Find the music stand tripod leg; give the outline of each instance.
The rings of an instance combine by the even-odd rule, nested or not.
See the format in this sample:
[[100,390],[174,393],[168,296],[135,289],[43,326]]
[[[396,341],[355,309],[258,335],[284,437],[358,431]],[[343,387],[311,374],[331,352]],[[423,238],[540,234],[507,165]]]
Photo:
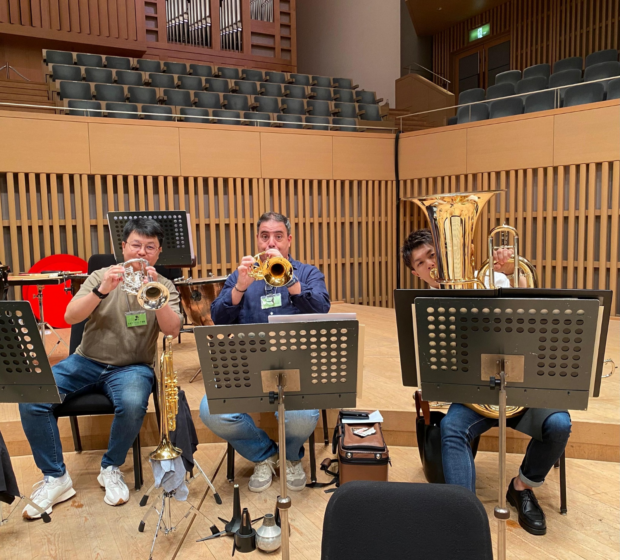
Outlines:
[[497,362],[499,371],[499,379],[491,378],[490,383],[495,387],[499,386],[500,391],[499,398],[499,486],[498,490],[499,501],[499,505],[494,508],[494,515],[498,521],[498,560],[506,560],[506,522],[510,517],[510,513],[506,506],[505,478],[506,466],[506,385],[505,360],[502,359]]
[[190,383],[192,383],[196,378],[202,371],[202,368],[199,368],[195,374],[192,377],[189,382]]
[[280,512],[282,532],[282,560],[289,560],[289,527],[288,512],[291,505],[291,499],[287,496],[286,455],[285,413],[284,398],[284,394],[282,374],[278,374],[278,422],[279,444],[280,482],[280,494],[277,505]]

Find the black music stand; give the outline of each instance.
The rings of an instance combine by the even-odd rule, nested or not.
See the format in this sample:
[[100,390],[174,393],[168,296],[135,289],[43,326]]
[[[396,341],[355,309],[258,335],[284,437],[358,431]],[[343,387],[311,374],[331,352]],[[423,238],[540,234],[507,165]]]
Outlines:
[[122,245],[124,227],[128,220],[139,218],[147,218],[157,221],[164,230],[164,241],[161,254],[158,259],[158,264],[167,267],[186,267],[191,268],[196,265],[196,259],[192,237],[192,230],[191,217],[187,211],[147,211],[125,212],[108,212],[108,223],[114,252],[117,262],[123,262]]
[[[498,559],[504,560],[506,553],[506,521],[511,516],[505,502],[506,421],[506,401],[514,406],[585,410],[590,396],[596,396],[595,388],[602,372],[601,346],[604,352],[607,330],[605,318],[610,312],[611,292],[579,291],[564,290],[561,298],[557,290],[526,290],[501,289],[479,291],[475,294],[462,291],[421,290],[411,305],[410,297],[396,297],[400,324],[405,323],[404,317],[409,314],[413,338],[399,332],[402,361],[403,343],[415,347],[415,362],[424,398],[431,400],[499,405],[499,505],[494,512],[498,522]],[[569,292],[580,292],[572,297]]]
[[[0,301],[0,402],[7,403],[49,402],[54,403],[62,403],[45,350],[43,341],[37,334],[38,327],[29,301]],[[18,507],[21,501],[25,501],[40,513],[44,522],[48,523],[51,519],[47,513],[28,498],[20,493],[20,501],[5,520],[2,516],[0,503],[0,525],[4,524]]]
[[241,413],[278,411],[280,478],[280,494],[278,505],[282,521],[282,559],[289,560],[288,508],[292,505],[287,493],[286,470],[285,397],[287,410],[356,407],[359,322],[355,320],[333,321],[299,322],[276,324],[255,324],[195,327],[194,332],[211,414]]

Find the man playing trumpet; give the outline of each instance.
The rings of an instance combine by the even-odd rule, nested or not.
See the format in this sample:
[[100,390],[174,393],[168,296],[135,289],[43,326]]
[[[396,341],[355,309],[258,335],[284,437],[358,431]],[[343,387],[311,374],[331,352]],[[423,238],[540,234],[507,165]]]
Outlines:
[[[124,462],[128,451],[140,430],[154,382],[153,366],[159,332],[176,337],[182,325],[178,294],[173,284],[167,279],[157,275],[154,266],[162,250],[163,228],[154,220],[140,218],[128,221],[124,228],[122,248],[124,261],[140,258],[148,261],[146,272],[151,279],[164,285],[169,291],[169,301],[158,310],[144,310],[138,303],[136,297],[123,292],[119,286],[123,282],[124,266],[116,265],[95,271],[89,276],[66,308],[65,321],[72,325],[86,321],[82,340],[75,352],[52,368],[59,393],[64,394],[66,400],[82,394],[100,392],[110,399],[115,409],[107,451],[102,458],[98,482],[105,490],[104,502],[113,506],[125,503],[129,498],[129,492],[119,468]],[[70,499],[76,492],[63,460],[61,441],[54,412],[56,404],[30,403],[20,405],[22,424],[32,449],[35,462],[44,475],[30,498],[49,514],[55,504]],[[36,510],[27,505],[22,516],[28,519],[41,517]],[[134,263],[137,270],[141,263]]]
[[[255,259],[251,256],[244,256],[237,270],[229,276],[222,291],[211,307],[212,319],[216,325],[231,324],[267,323],[269,315],[288,315],[304,313],[327,313],[330,308],[330,302],[323,274],[316,267],[294,260],[289,253],[292,238],[289,219],[279,213],[269,212],[260,217],[257,226],[257,247],[265,258],[282,257],[291,263],[293,274],[288,283],[281,287],[272,287],[267,282],[256,281],[250,273],[255,268]],[[207,395],[201,401],[200,418],[215,434],[229,442],[243,457],[255,463],[254,472],[249,481],[249,491],[261,492],[270,487],[278,462],[278,446],[262,429],[258,428],[249,414],[232,414],[212,415],[209,411]],[[314,430],[318,420],[318,410],[302,410],[286,412],[286,421],[287,488],[292,491],[302,491],[306,484],[306,475],[301,464],[305,442]]]

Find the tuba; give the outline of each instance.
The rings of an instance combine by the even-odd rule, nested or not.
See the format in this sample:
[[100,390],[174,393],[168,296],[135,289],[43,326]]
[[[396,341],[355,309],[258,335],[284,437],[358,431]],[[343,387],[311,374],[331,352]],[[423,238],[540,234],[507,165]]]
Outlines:
[[[136,296],[140,306],[148,310],[158,310],[165,306],[169,299],[169,290],[161,283],[152,281],[146,272],[146,267],[149,263],[145,259],[135,258],[120,264],[124,267],[123,280],[120,288],[125,292]],[[132,264],[138,262],[141,266],[139,271],[134,270]],[[149,280],[146,284],[142,281],[146,278]]]
[[265,254],[265,251],[254,256],[255,261],[252,269],[248,275],[256,280],[263,279],[266,283],[274,287],[281,287],[286,285],[293,278],[293,271],[292,264],[285,257],[271,257],[262,262],[260,257]]
[[176,418],[178,411],[178,398],[177,375],[173,368],[172,347],[172,336],[165,336],[163,340],[163,352],[160,359],[159,397],[160,407],[160,442],[157,448],[149,455],[150,459],[157,461],[170,460],[180,456],[183,451],[172,444],[169,437],[169,432],[176,430]]
[[[420,206],[425,212],[429,221],[436,252],[436,268],[431,271],[431,275],[443,289],[486,289],[485,281],[488,275],[490,288],[495,287],[493,253],[494,249],[505,246],[507,234],[513,234],[513,258],[515,267],[513,287],[519,287],[519,277],[522,273],[527,281],[527,286],[531,288],[537,287],[538,281],[536,271],[532,264],[519,254],[519,238],[516,229],[504,224],[492,230],[488,237],[489,258],[483,263],[476,275],[473,250],[474,232],[483,208],[491,198],[502,191],[487,191],[481,192],[441,194],[409,199]],[[499,418],[498,407],[494,405],[486,405],[466,404],[484,417]],[[522,407],[507,406],[507,418],[518,416],[526,410]],[[494,245],[494,240],[497,233],[501,236],[499,247]]]

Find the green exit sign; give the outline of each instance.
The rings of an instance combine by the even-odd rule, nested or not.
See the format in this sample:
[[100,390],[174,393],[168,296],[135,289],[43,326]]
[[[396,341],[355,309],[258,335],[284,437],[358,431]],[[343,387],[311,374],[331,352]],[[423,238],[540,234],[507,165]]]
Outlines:
[[475,29],[470,30],[469,35],[469,42],[475,41],[489,35],[490,33],[490,24],[486,24],[482,26]]

